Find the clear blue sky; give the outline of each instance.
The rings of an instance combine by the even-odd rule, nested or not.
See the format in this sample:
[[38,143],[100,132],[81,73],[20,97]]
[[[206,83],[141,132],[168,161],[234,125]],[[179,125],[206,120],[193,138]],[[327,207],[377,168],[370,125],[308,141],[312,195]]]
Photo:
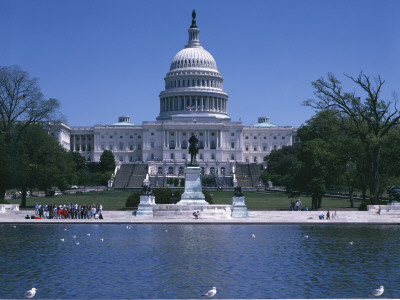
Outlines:
[[[400,0],[370,1],[366,0],[252,1],[165,1],[71,0],[67,1],[47,0],[0,0],[0,65],[18,65],[32,76],[37,78],[45,96],[56,98],[61,102],[61,111],[71,126],[115,123],[119,115],[129,115],[135,124],[155,120],[159,112],[159,92],[164,89],[164,78],[176,53],[187,44],[192,9],[196,9],[201,45],[213,55],[224,80],[224,89],[229,95],[228,111],[233,121],[241,120],[247,125],[257,122],[257,116],[269,116],[272,123],[298,127],[313,115],[313,109],[301,105],[302,101],[314,97],[311,82],[331,72],[348,83],[343,74],[357,75],[361,70],[371,76],[380,75],[385,81],[383,96],[389,100],[394,92],[400,93]],[[352,84],[345,84],[350,91],[356,89]]]

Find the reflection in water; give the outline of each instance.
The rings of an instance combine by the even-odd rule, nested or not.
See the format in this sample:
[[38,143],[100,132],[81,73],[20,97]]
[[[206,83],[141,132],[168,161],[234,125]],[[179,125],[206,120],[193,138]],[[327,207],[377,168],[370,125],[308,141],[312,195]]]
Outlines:
[[198,298],[214,286],[219,290],[214,298],[355,298],[368,297],[368,293],[381,285],[385,286],[384,298],[400,298],[398,267],[400,263],[398,246],[400,229],[396,226],[386,225],[334,225],[330,226],[304,225],[134,225],[128,230],[125,225],[47,225],[0,225],[0,248],[2,260],[0,276],[0,298],[20,298],[27,289],[37,287],[37,298]]

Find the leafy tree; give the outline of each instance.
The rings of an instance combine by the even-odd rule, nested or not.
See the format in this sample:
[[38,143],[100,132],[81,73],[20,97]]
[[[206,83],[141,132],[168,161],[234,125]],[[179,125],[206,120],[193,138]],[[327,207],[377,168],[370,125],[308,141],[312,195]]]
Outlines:
[[288,182],[291,168],[297,160],[298,155],[300,150],[300,144],[294,144],[296,145],[282,147],[281,149],[272,151],[269,156],[266,156],[267,168],[260,177],[266,186],[268,183],[268,181],[272,181],[274,185],[281,186],[286,186]]
[[368,169],[368,174],[369,188],[371,196],[371,202],[375,204],[378,199],[379,171],[379,167],[382,145],[385,139],[392,128],[400,123],[400,115],[396,105],[396,97],[394,102],[381,100],[381,92],[384,82],[379,76],[372,80],[362,72],[356,77],[344,75],[359,87],[365,94],[364,100],[357,96],[355,92],[344,92],[342,84],[333,74],[329,73],[327,79],[321,78],[311,84],[315,89],[314,93],[317,98],[305,101],[304,104],[312,107],[318,110],[328,110],[333,112],[341,119],[348,119],[352,124],[351,128],[354,134],[359,137],[365,153]]
[[297,162],[293,166],[291,174],[291,180],[286,189],[290,192],[300,192],[306,194],[311,195],[312,199],[312,209],[317,209],[321,207],[322,198],[326,191],[328,186],[334,181],[332,169],[335,169],[335,157],[328,149],[328,144],[319,138],[303,143]]
[[115,168],[115,159],[114,155],[111,150],[104,150],[100,158],[99,167],[99,171],[103,173],[110,172],[114,172]]
[[70,151],[69,154],[72,160],[74,161],[75,165],[75,170],[77,178],[77,180],[73,182],[70,183],[72,183],[80,185],[85,185],[88,183],[89,177],[89,170],[86,164],[86,161],[84,157],[77,152]]
[[13,164],[15,177],[15,186],[21,187],[22,193],[22,198],[21,207],[26,206],[26,193],[28,188],[39,188],[43,190],[47,193],[52,187],[56,186],[62,190],[65,190],[70,182],[76,181],[75,166],[71,158],[65,150],[54,137],[50,136],[39,124],[32,124],[27,126],[19,141],[14,148],[16,153],[15,159]]
[[12,162],[15,157],[14,149],[19,140],[29,124],[40,123],[54,118],[59,106],[57,99],[46,99],[40,90],[37,79],[31,79],[27,72],[23,71],[17,66],[0,66],[0,134],[3,147],[0,151],[2,151],[2,170],[0,174],[0,199],[4,199],[5,189],[13,186],[8,175],[13,171]]

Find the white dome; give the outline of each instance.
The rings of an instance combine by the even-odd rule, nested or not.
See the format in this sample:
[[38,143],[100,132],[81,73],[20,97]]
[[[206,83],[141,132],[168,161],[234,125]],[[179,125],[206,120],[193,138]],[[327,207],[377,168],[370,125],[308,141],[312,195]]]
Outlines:
[[210,69],[216,71],[218,71],[215,59],[213,57],[210,53],[201,47],[197,47],[193,48],[187,48],[183,49],[176,54],[171,64],[170,71],[177,69],[188,68],[199,68]]

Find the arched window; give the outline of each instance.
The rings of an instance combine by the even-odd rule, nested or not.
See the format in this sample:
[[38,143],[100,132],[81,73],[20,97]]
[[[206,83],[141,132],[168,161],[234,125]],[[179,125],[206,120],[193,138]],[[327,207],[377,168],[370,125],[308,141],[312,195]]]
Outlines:
[[169,167],[168,170],[168,174],[173,174],[173,167]]
[[174,140],[170,140],[169,147],[171,149],[175,149],[175,141]]
[[213,175],[215,174],[215,169],[216,168],[212,167],[210,169],[210,174]]
[[221,175],[225,175],[225,171],[226,173],[225,168],[225,167],[221,167]]
[[183,167],[179,167],[179,175],[183,175],[184,173],[184,168]]
[[158,175],[162,175],[163,173],[163,168],[162,167],[158,167]]

